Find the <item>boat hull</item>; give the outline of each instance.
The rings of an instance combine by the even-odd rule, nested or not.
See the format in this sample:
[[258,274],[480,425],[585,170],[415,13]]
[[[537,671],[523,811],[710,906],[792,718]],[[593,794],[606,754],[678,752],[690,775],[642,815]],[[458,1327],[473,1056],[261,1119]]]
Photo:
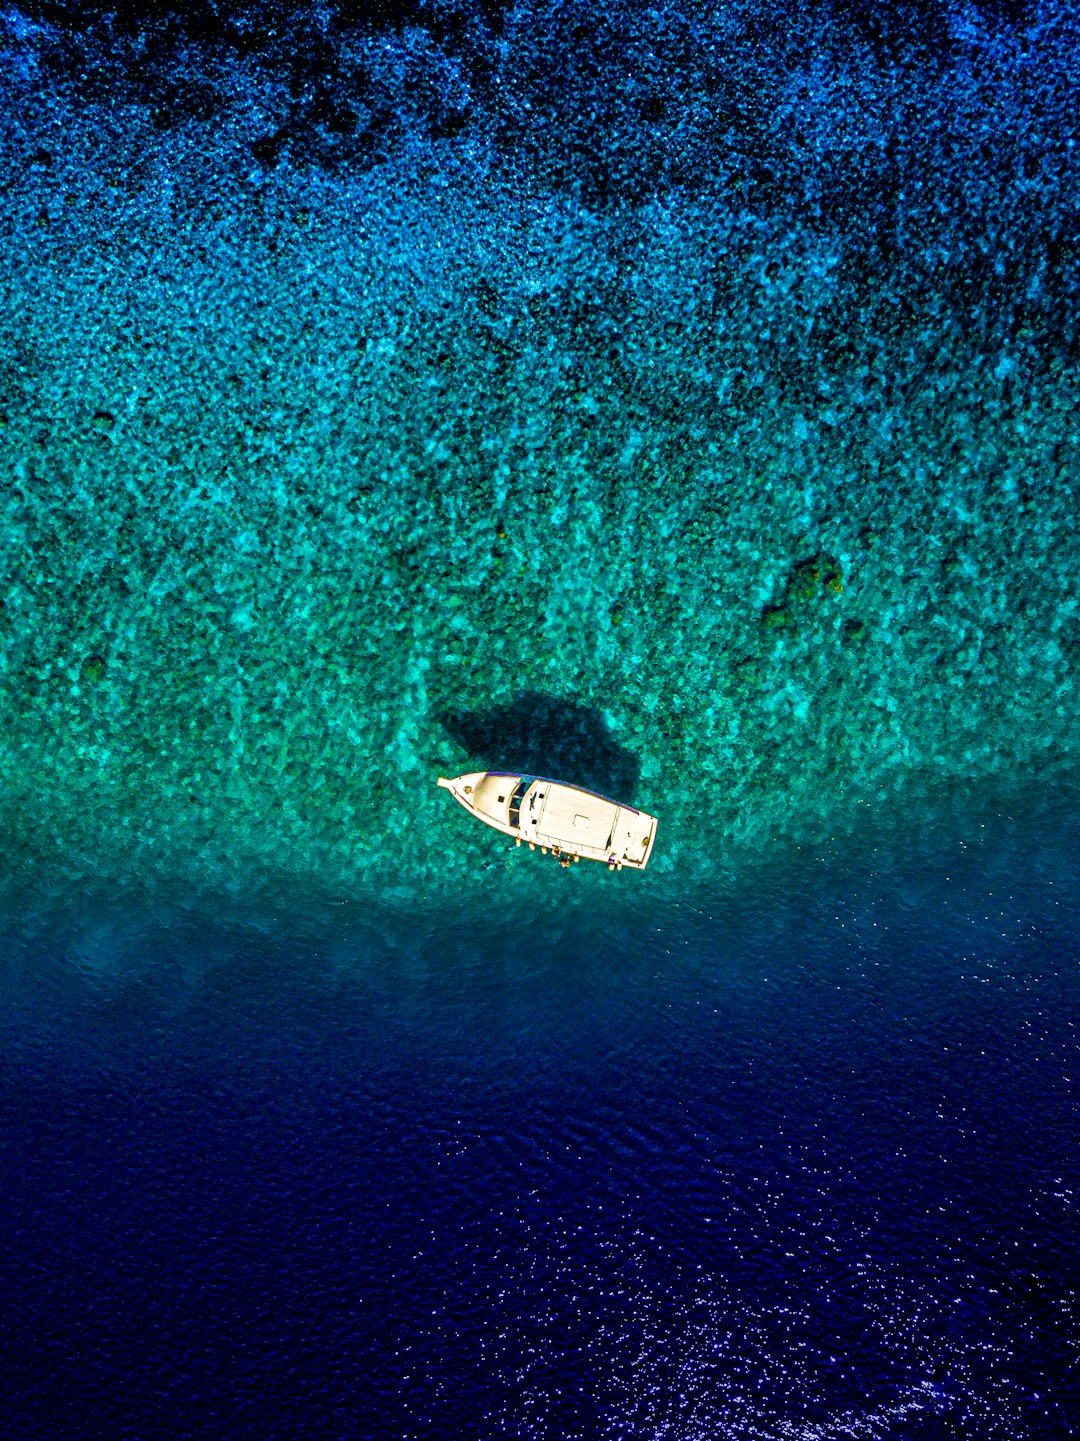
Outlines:
[[551,779],[515,773],[486,771],[470,773],[451,779],[439,776],[438,785],[448,790],[474,818],[521,843],[555,853],[560,858],[597,860],[612,869],[644,869],[651,857],[657,826],[655,816],[582,788]]

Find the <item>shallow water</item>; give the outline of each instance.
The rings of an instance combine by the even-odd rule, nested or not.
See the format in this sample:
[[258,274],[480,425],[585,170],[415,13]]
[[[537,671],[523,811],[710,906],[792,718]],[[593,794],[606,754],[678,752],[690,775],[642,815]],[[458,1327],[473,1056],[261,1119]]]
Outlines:
[[[474,77],[472,125],[454,141],[426,131],[412,111],[447,80],[427,29],[340,27],[335,85],[391,87],[401,133],[378,164],[345,138],[331,157],[323,109],[285,102],[308,21],[277,51],[169,49],[152,61],[90,5],[64,27],[1,22],[9,96],[1,126],[4,339],[0,345],[4,646],[0,678],[0,834],[35,878],[221,888],[278,887],[283,876],[366,894],[452,892],[491,846],[448,811],[434,776],[496,765],[558,775],[665,813],[655,867],[683,883],[776,839],[817,843],[882,798],[1069,771],[1078,740],[1077,333],[1080,262],[1068,238],[1080,156],[1069,94],[1080,42],[1069,13],[1020,26],[958,17],[944,54],[888,60],[868,46],[865,19],[730,11],[703,19],[606,11],[629,53],[652,49],[650,92],[624,96],[585,144],[573,127],[608,112],[611,57],[580,69],[564,17],[515,14],[506,51],[475,42],[481,72],[501,53],[499,87]],[[538,151],[506,141],[501,86],[535,111]],[[580,98],[564,128],[550,129],[551,66]],[[102,97],[71,58],[95,43],[114,89]],[[262,141],[283,126],[292,138],[273,164]],[[201,95],[212,114],[201,122],[176,97]],[[631,185],[632,155],[654,159]]]

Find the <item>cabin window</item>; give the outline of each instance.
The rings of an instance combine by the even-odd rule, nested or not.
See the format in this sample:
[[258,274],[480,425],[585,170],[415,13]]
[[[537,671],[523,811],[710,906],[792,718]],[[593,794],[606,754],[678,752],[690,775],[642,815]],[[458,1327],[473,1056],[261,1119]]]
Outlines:
[[509,812],[509,824],[513,827],[519,827],[520,807],[529,784],[528,780],[523,778],[518,783],[510,799]]

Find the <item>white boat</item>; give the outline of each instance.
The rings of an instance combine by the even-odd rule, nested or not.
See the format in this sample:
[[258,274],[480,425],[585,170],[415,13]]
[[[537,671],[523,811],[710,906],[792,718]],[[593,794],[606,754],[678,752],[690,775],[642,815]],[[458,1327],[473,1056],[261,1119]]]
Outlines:
[[564,866],[583,857],[606,863],[611,871],[627,866],[643,870],[651,855],[658,821],[652,815],[581,788],[542,777],[503,772],[481,771],[452,778],[438,777],[438,786],[448,790],[471,815],[498,831],[545,853],[550,850]]

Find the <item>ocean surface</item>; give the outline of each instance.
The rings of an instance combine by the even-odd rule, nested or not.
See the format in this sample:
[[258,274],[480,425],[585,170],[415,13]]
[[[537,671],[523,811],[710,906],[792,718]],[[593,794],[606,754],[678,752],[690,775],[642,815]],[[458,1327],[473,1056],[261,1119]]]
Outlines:
[[1077,809],[1026,795],[1008,808],[937,817],[933,826],[884,819],[876,835],[644,906],[628,885],[585,900],[554,866],[547,905],[491,913],[476,896],[452,912],[391,918],[352,903],[310,913],[79,913],[7,932],[3,1029],[4,1434],[114,1436],[1032,1438],[1075,1435],[1080,1305],[1076,1268],[1079,900]]
[[[1080,1022],[1080,27],[1073,6],[1044,0],[638,6],[624,3],[154,4],[21,0],[0,12],[0,1148],[0,1438],[512,1438],[531,1441],[1053,1441],[1080,1431],[1078,1237]],[[434,780],[482,767],[554,775],[655,812],[659,837],[645,873],[557,865],[472,822]]]

